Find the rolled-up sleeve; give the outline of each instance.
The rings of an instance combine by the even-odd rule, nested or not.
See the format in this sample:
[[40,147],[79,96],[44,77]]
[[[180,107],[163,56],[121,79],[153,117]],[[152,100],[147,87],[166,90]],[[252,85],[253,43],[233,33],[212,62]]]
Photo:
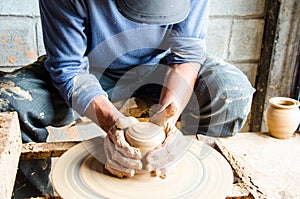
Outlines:
[[170,34],[168,41],[170,49],[170,53],[167,57],[168,64],[178,64],[188,62],[193,62],[202,64],[206,58],[206,40],[207,30],[209,15],[209,0],[191,0],[191,8],[189,14],[185,20],[177,24],[175,24]]
[[82,73],[80,74],[79,74],[73,78],[72,101],[72,105],[73,109],[77,111],[79,114],[84,115],[85,112],[87,108],[90,103],[94,98],[95,97],[101,95],[107,95],[102,89],[99,84],[99,82],[97,78],[93,75],[91,75],[87,73]]
[[75,5],[70,1],[40,0],[40,8],[44,42],[47,55],[47,59],[45,62],[45,68],[49,71],[53,84],[70,107],[71,107],[81,115],[84,115],[86,109],[92,99],[99,95],[106,94],[103,90],[96,77],[88,72],[89,68],[89,63],[87,57],[85,56],[87,45],[87,39],[84,30],[85,16],[81,15],[80,9],[85,9],[83,3]]

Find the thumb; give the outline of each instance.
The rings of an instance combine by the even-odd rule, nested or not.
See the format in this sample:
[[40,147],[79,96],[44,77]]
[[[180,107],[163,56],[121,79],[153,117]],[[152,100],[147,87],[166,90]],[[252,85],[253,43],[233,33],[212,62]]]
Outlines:
[[173,102],[164,107],[163,107],[159,105],[154,105],[152,108],[154,113],[155,113],[151,118],[151,122],[152,122],[158,125],[163,126],[164,126],[165,122],[170,118],[174,116],[178,110],[178,108],[174,102]]
[[118,120],[116,122],[116,126],[119,128],[124,129],[129,127],[139,122],[138,119],[135,118],[131,116],[127,116],[129,117],[124,117],[118,118]]

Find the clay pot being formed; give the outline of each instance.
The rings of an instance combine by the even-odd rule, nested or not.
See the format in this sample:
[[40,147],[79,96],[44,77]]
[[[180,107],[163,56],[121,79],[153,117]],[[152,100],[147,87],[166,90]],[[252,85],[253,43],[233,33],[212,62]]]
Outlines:
[[[140,122],[138,123],[133,125],[126,130],[125,135],[126,139],[131,146],[135,147],[140,149],[142,156],[142,161],[145,161],[145,156],[148,152],[153,150],[165,140],[166,136],[165,132],[163,127],[150,122]],[[137,173],[142,174],[146,174],[150,173],[147,171],[143,168],[142,170],[138,170]]]
[[286,139],[291,137],[294,133],[299,125],[300,119],[299,101],[296,100],[291,98],[283,97],[274,97],[269,100],[269,105],[266,112],[266,121],[269,131],[269,132],[273,137],[281,139]]
[[136,124],[135,124],[128,128],[125,134],[127,140],[131,146],[139,148],[142,154],[143,155],[152,150],[163,142],[166,136],[163,127],[150,122],[140,122]]

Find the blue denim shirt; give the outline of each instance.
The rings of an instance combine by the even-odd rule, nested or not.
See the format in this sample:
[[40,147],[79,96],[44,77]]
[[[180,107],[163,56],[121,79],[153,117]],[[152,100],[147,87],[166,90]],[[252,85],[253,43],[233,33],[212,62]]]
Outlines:
[[84,115],[86,109],[93,98],[99,95],[106,95],[99,82],[100,75],[106,68],[118,70],[140,65],[153,65],[159,63],[162,58],[166,59],[168,64],[191,62],[196,62],[202,64],[205,59],[206,55],[205,39],[208,22],[208,0],[191,0],[191,8],[188,17],[180,23],[161,26],[135,23],[123,17],[116,8],[114,0],[40,0],[40,8],[44,42],[47,55],[47,59],[45,65],[51,76],[53,84],[71,107],[81,115]]

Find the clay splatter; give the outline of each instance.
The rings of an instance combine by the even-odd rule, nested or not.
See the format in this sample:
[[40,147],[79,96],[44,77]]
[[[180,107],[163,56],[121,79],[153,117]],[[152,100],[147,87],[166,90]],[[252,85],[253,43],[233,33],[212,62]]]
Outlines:
[[44,119],[45,113],[43,112],[41,112],[39,116],[41,119]]
[[35,55],[33,51],[26,48],[25,51],[27,57],[32,59],[36,56]]
[[32,101],[32,97],[28,90],[26,91],[17,86],[15,86],[14,82],[10,81],[6,81],[8,82],[0,82],[0,93],[7,94],[5,95],[11,96],[17,100],[25,100]]
[[9,63],[14,64],[16,62],[16,58],[13,56],[11,56],[7,58]]

